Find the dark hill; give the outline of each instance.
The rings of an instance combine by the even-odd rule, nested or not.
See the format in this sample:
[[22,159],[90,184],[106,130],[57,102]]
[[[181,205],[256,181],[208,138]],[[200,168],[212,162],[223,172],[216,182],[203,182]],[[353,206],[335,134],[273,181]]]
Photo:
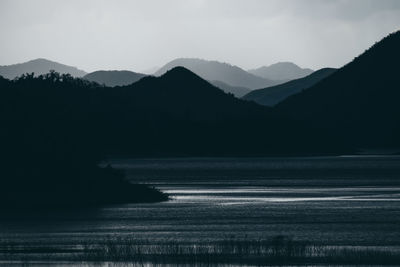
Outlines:
[[95,71],[84,76],[83,78],[89,81],[95,82],[101,84],[112,87],[116,86],[120,86],[132,84],[133,83],[148,75],[137,73],[129,71]]
[[0,209],[47,209],[78,208],[125,202],[150,202],[166,200],[166,196],[158,191],[143,185],[134,185],[125,180],[123,174],[109,167],[102,168],[98,165],[105,156],[105,152],[102,146],[105,141],[101,132],[104,127],[105,119],[99,116],[91,104],[94,99],[92,93],[98,86],[65,74],[61,76],[56,73],[51,73],[44,76],[25,75],[17,80],[11,82],[0,78],[0,123],[2,127],[0,134]]
[[336,69],[324,68],[313,73],[306,77],[290,81],[286,83],[262,89],[254,90],[244,96],[243,95],[243,99],[256,102],[256,103],[267,106],[273,106],[277,104],[285,99],[291,95],[298,93],[312,86],[330,75],[336,71]]
[[244,87],[252,89],[256,89],[271,86],[277,84],[276,82],[253,75],[238,67],[226,63],[222,63],[217,61],[209,61],[200,59],[188,58],[179,58],[181,59],[176,59],[168,63],[155,73],[156,76],[159,76],[165,73],[169,70],[175,67],[180,66],[184,67],[190,70],[198,75],[204,79],[210,81],[220,81],[227,84],[231,86],[235,86]]
[[40,58],[38,59],[32,60],[24,63],[14,64],[15,65],[0,66],[0,75],[8,79],[12,79],[23,74],[30,73],[35,73],[35,75],[39,75],[48,73],[51,69],[61,74],[69,74],[75,77],[82,77],[87,73],[77,68],[69,66],[52,61],[45,59]]
[[284,113],[298,120],[322,127],[330,131],[338,137],[331,142],[340,142],[345,139],[360,147],[387,147],[400,146],[400,77],[399,73],[400,51],[400,31],[388,36],[373,46],[350,63],[340,69],[333,74],[302,93],[294,95],[276,106],[276,111],[280,114]]

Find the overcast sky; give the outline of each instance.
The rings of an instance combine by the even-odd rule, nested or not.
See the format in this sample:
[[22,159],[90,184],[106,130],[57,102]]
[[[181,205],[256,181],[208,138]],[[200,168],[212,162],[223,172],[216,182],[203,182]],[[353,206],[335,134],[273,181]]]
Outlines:
[[102,69],[124,69],[140,71],[156,66],[161,66],[172,59],[180,57],[192,57],[224,61],[247,69],[282,61],[291,61],[301,66],[316,69],[323,67],[339,67],[349,61],[386,35],[400,29],[400,0],[140,0],[64,0],[0,0],[0,29],[1,33],[0,52],[0,65],[14,64],[37,58],[45,58],[81,68],[87,71]]

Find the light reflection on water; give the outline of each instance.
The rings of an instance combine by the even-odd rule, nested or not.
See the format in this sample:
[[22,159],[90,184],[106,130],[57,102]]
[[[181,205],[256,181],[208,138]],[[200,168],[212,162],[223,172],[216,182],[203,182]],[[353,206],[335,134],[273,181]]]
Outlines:
[[[218,205],[249,205],[264,204],[267,202],[282,202],[339,201],[400,201],[400,193],[395,193],[400,191],[399,187],[386,188],[382,187],[370,187],[326,188],[297,188],[293,189],[277,188],[240,188],[218,189],[208,189],[188,187],[184,188],[178,189],[166,189],[164,191],[173,196],[173,200],[184,202],[209,202]],[[309,197],[304,197],[305,194]]]

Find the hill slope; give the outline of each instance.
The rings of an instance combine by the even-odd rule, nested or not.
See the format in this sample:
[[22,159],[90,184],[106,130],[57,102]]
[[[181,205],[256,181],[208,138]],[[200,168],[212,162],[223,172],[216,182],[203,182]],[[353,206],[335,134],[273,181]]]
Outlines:
[[368,50],[348,64],[337,71],[333,74],[302,93],[294,95],[276,106],[276,112],[285,113],[296,119],[322,127],[334,133],[337,137],[335,141],[348,140],[360,147],[387,147],[400,146],[400,77],[398,68],[400,60],[400,31],[390,35],[374,45]]
[[8,79],[12,79],[23,74],[30,73],[35,73],[35,75],[39,75],[48,73],[51,69],[61,74],[65,74],[68,73],[74,77],[82,77],[87,73],[77,68],[69,66],[48,60],[39,58],[39,59],[32,60],[24,63],[14,64],[15,65],[0,66],[0,75]]
[[245,88],[256,89],[271,86],[277,84],[276,82],[253,75],[238,67],[216,61],[209,61],[200,59],[186,58],[179,58],[181,59],[176,59],[168,63],[156,72],[155,75],[159,76],[165,73],[169,70],[175,67],[180,66],[184,67],[190,70],[201,77],[206,80],[213,81],[220,81],[232,86],[247,87]]
[[231,86],[223,82],[219,81],[210,81],[210,83],[217,87],[221,89],[225,92],[227,93],[231,93],[235,96],[239,98],[240,98],[252,91],[249,88],[237,86]]
[[293,80],[283,84],[262,89],[254,90],[242,97],[244,100],[254,101],[259,104],[267,106],[273,106],[277,104],[285,99],[291,95],[298,93],[312,86],[330,75],[336,71],[336,69],[326,68],[312,73],[308,76],[299,79]]
[[295,64],[290,62],[278,62],[280,63],[273,64],[269,66],[264,66],[256,69],[248,70],[248,72],[263,78],[272,80],[283,81],[287,81],[301,78],[310,75],[314,71],[306,68],[301,68]]
[[118,86],[128,85],[138,81],[139,80],[147,75],[139,73],[137,73],[129,71],[96,71],[85,75],[83,78],[89,81],[91,81],[111,87]]

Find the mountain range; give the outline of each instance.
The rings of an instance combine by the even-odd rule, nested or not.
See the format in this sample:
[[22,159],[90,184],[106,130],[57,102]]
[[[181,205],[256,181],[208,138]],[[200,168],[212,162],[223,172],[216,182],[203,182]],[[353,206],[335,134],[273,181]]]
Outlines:
[[291,62],[279,62],[269,66],[265,66],[255,69],[248,70],[249,73],[262,77],[266,79],[278,81],[283,81],[281,82],[302,78],[311,74],[313,70],[305,68],[301,68],[295,64]]
[[108,156],[153,157],[202,156],[206,157],[317,155],[354,153],[363,148],[400,148],[400,76],[397,71],[400,60],[400,31],[388,36],[340,69],[324,69],[280,87],[261,89],[261,94],[271,89],[291,95],[273,107],[269,107],[237,98],[225,92],[184,67],[174,67],[158,77],[146,76],[131,84],[111,87],[69,75],[52,72],[39,76],[30,74],[11,80],[0,77],[0,159],[2,163],[0,185],[0,207],[12,208],[19,207],[30,208],[50,206],[60,209],[65,205],[82,206],[144,201],[149,202],[167,200],[166,196],[154,189],[141,185],[130,185],[117,170],[100,167],[99,162]]
[[[285,82],[290,77],[298,77],[292,75],[296,65],[292,63],[279,63],[280,68],[272,68],[271,70],[277,78],[285,77],[285,80],[275,80],[265,79],[256,75],[251,74],[240,68],[229,64],[216,61],[209,61],[198,59],[187,58],[185,59],[177,59],[167,63],[163,68],[158,68],[154,75],[159,76],[175,66],[182,66],[192,71],[228,93],[231,93],[239,98],[250,92],[251,90],[270,86]],[[87,80],[92,81],[108,86],[118,86],[127,85],[135,82],[144,77],[157,68],[147,69],[146,74],[123,70],[119,71],[109,70],[103,70],[87,73],[74,67],[69,66],[48,60],[44,59],[36,59],[28,62],[12,65],[4,66],[0,66],[0,75],[6,78],[11,79],[26,73],[35,73],[35,75],[47,74],[51,69],[61,74],[68,73],[75,77],[82,77]]]
[[83,77],[86,73],[86,72],[75,67],[69,66],[45,59],[40,58],[38,59],[32,60],[24,63],[14,64],[15,65],[0,66],[0,75],[8,79],[13,79],[23,74],[30,73],[35,73],[35,75],[39,75],[48,73],[51,69],[55,71],[62,74],[66,74],[67,73],[75,77]]
[[[113,142],[125,142],[124,149],[153,153],[190,153],[194,151],[233,151],[278,151],[277,147],[287,151],[291,147],[295,150],[294,134],[297,140],[322,144],[330,144],[336,147],[343,145],[350,147],[400,147],[400,104],[398,106],[400,77],[397,68],[400,57],[400,31],[388,36],[339,70],[323,69],[304,77],[278,86],[266,88],[249,93],[244,99],[253,100],[263,105],[276,105],[272,108],[263,107],[253,103],[237,99],[216,87],[240,87],[229,84],[225,85],[222,78],[208,77],[213,84],[205,80],[202,76],[182,67],[173,67],[170,71],[166,70],[172,65],[184,63],[211,75],[213,70],[233,80],[243,77],[242,81],[266,81],[239,68],[223,63],[189,59],[181,59],[168,64],[158,71],[159,77],[146,76],[129,85],[111,88],[106,86],[96,88],[94,92],[90,91],[90,103],[86,103],[82,109],[89,107],[98,114],[106,127],[98,130],[106,135],[101,138],[108,140],[107,145],[119,152],[120,146],[112,146]],[[80,99],[79,95],[69,96],[73,103]],[[33,77],[29,76],[27,81],[37,82]],[[34,86],[27,82],[21,83],[29,87]],[[301,138],[296,135],[302,131]]]
[[336,71],[336,69],[330,68],[326,68],[316,71],[309,75],[303,78],[293,80],[279,85],[266,88],[262,89],[254,90],[243,96],[243,99],[256,102],[256,103],[267,106],[273,106],[277,104],[285,99],[291,95],[298,93],[312,86],[330,75]]

